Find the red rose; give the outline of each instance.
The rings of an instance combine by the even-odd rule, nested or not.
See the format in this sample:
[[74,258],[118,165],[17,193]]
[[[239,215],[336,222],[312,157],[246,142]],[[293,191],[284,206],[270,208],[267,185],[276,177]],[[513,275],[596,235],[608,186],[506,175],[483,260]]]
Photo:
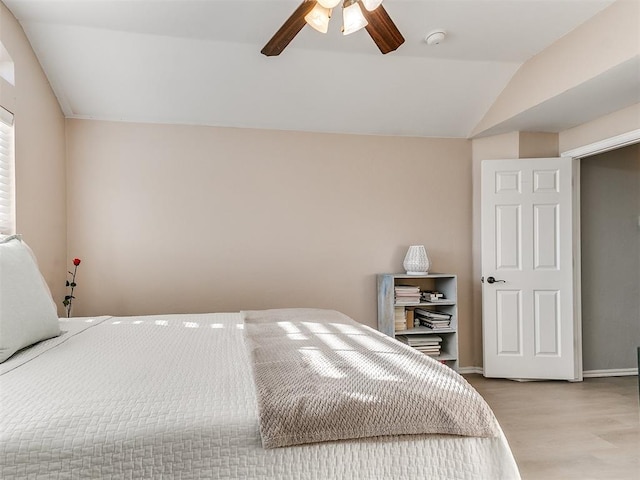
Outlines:
[[76,257],[73,261],[73,263],[76,267],[77,266],[81,263],[81,259],[77,258]]

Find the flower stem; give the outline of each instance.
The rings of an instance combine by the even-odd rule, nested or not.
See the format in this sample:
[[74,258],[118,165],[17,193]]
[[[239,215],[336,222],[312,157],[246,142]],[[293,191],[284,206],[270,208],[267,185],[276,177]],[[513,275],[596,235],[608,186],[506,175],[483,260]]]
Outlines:
[[74,265],[74,271],[72,275],[71,288],[70,296],[68,305],[67,306],[67,318],[71,317],[70,316],[72,304],[74,288],[75,288],[75,281],[77,269],[78,265]]

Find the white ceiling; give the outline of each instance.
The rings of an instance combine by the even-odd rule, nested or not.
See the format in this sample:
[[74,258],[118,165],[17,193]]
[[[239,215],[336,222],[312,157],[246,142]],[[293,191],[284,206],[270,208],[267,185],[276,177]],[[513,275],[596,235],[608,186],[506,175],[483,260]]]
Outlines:
[[[611,4],[613,0],[387,0],[383,4],[407,41],[395,52],[383,56],[364,30],[345,37],[340,34],[341,14],[336,11],[326,36],[306,26],[279,57],[265,57],[259,52],[301,0],[2,0],[21,23],[68,117],[114,120],[369,134],[450,137],[467,137],[522,63]],[[555,131],[581,123],[597,112],[567,111],[566,102],[558,101],[533,112],[533,118],[515,119],[519,128]],[[423,41],[426,34],[442,27],[449,33],[444,43],[430,47]],[[592,95],[596,84],[584,87],[584,95]],[[555,124],[544,123],[552,112]],[[621,68],[621,76],[633,70]]]

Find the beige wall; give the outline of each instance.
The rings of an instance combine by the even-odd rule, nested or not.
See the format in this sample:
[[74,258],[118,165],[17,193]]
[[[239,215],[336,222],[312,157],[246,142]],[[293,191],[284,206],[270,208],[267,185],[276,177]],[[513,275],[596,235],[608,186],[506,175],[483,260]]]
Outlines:
[[[0,103],[16,114],[16,132],[18,227],[35,251],[58,304],[63,296],[67,258],[82,257],[74,314],[132,314],[231,310],[288,306],[313,306],[337,308],[368,325],[375,325],[375,273],[399,270],[407,245],[417,243],[426,244],[435,270],[459,274],[461,366],[482,365],[479,217],[479,161],[486,158],[514,158],[557,154],[558,135],[517,132],[475,140],[375,137],[67,120],[69,151],[65,154],[65,121],[53,93],[18,22],[0,2],[0,39],[16,63],[16,87],[0,79]],[[640,104],[559,134],[560,152],[640,127]],[[504,94],[484,121],[491,124],[529,107],[518,102],[537,102],[533,96]],[[558,56],[536,58],[520,75],[525,87]],[[594,74],[634,54],[626,36],[614,57],[600,58]],[[626,7],[617,6],[612,11],[593,20],[588,29],[622,18]],[[566,68],[563,83],[581,80]],[[569,37],[553,48],[568,48],[577,41]],[[597,52],[606,53],[608,46],[593,46]],[[628,36],[629,29],[619,28],[618,34]]]
[[66,268],[65,124],[63,115],[57,101],[30,45],[20,25],[4,5],[0,2],[0,40],[15,63],[15,87],[2,79],[0,83],[0,103],[14,113],[15,132],[16,182],[16,208],[17,230],[32,247],[38,258],[41,270],[51,289],[56,301],[59,305],[63,297]]
[[595,120],[564,131],[559,133],[559,146],[560,152],[563,152],[594,143],[632,131],[640,129],[640,104],[636,104],[608,115],[599,118]]
[[68,255],[84,259],[79,272],[75,314],[81,315],[229,311],[283,307],[307,306],[337,309],[368,325],[376,325],[376,273],[400,271],[408,244],[425,244],[434,270],[459,274],[461,365],[471,364],[472,333],[470,329],[471,201],[471,142],[463,139],[435,139],[319,134],[242,129],[67,120],[69,220]]

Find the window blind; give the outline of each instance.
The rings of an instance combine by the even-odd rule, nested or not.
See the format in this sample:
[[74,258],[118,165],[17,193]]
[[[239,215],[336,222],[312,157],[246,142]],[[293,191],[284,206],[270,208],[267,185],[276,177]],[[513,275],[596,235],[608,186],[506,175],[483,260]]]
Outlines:
[[15,233],[15,190],[14,159],[14,137],[13,114],[1,107],[0,108],[0,234],[11,234]]

